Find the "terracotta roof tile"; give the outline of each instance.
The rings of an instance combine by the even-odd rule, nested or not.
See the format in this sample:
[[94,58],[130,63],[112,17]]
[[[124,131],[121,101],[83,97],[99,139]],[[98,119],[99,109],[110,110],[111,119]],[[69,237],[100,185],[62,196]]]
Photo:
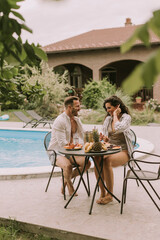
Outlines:
[[[42,47],[44,48],[42,49],[48,53],[58,52],[67,51],[80,51],[98,48],[105,48],[118,47],[122,44],[132,35],[136,28],[140,26],[141,25],[133,25],[129,26],[116,28],[110,28],[106,29],[94,30],[75,36],[55,43]],[[151,40],[149,40],[153,43],[160,43],[160,39],[154,35],[151,35]],[[136,44],[141,44],[141,41],[137,40],[139,41],[136,41]]]

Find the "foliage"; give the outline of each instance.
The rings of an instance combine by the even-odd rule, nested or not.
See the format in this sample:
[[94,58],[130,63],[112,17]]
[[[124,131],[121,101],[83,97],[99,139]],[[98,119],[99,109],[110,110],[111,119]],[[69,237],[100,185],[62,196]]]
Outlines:
[[154,110],[149,109],[145,108],[147,109],[142,110],[144,111],[132,110],[131,114],[132,120],[132,125],[147,125],[149,123],[155,123],[160,122],[160,117],[158,113],[157,115],[154,111]]
[[152,99],[152,98],[145,103],[145,107],[152,110],[160,112],[160,105],[156,99]]
[[79,115],[81,120],[83,124],[102,124],[104,120],[106,114],[104,110],[105,109],[95,109],[97,110],[89,109],[81,109]]
[[53,68],[49,67],[47,63],[42,62],[41,65],[41,71],[39,68],[35,67],[26,66],[22,67],[23,73],[24,71],[23,78],[23,79],[26,84],[23,85],[22,89],[26,96],[28,103],[26,103],[26,108],[38,108],[39,112],[43,116],[51,116],[53,113],[57,115],[59,111],[59,105],[61,105],[68,93],[67,92],[71,87],[67,82],[68,77],[67,79],[68,72],[66,70],[63,75],[55,74],[52,69]]
[[100,81],[95,81],[95,80],[88,82],[90,83],[85,84],[85,87],[82,94],[83,95],[82,102],[87,108],[90,108],[97,109],[99,105],[99,101],[102,97],[104,99],[107,93],[111,95],[115,93],[116,89],[116,87],[108,82],[106,78],[104,78],[104,79]]
[[[148,124],[149,123],[160,123],[160,113],[153,110],[147,109],[142,110],[144,111],[138,111],[140,110],[130,108],[130,111],[132,119],[132,125],[142,125],[144,126]],[[98,109],[94,110],[90,109],[81,109],[80,114],[80,118],[83,124],[103,124],[104,119],[106,115],[104,109]]]
[[18,90],[19,86],[19,82],[15,81],[15,77],[18,73],[17,66],[26,64],[33,65],[39,65],[41,59],[48,60],[46,55],[39,46],[35,46],[34,44],[30,44],[26,41],[25,43],[22,42],[21,35],[22,29],[27,31],[32,32],[24,23],[25,21],[22,15],[15,10],[20,8],[17,3],[24,0],[1,0],[0,3],[0,101],[4,103],[7,102],[6,106],[7,105],[12,107],[16,107],[15,103],[17,99],[19,105],[23,98]]
[[93,81],[85,85],[85,87],[83,93],[82,103],[87,107],[85,108],[89,108],[98,109],[96,108],[102,109],[104,100],[112,95],[115,95],[119,97],[123,101],[125,105],[130,106],[132,102],[131,97],[126,94],[125,95],[121,89],[116,89],[116,86],[108,82],[106,78],[102,79],[104,80],[98,81]]
[[40,98],[41,100],[44,94],[44,93],[43,89],[38,82],[33,86],[26,81],[29,79],[24,77],[26,76],[24,70],[22,70],[22,67],[14,67],[10,65],[8,65],[5,61],[3,69],[4,71],[6,70],[13,73],[11,79],[6,79],[5,85],[3,81],[0,82],[0,101],[2,104],[2,110],[12,109],[16,109],[25,104],[25,100],[27,99],[31,100],[32,103],[37,102],[37,99],[40,103]]
[[[121,85],[125,91],[130,94],[134,94],[136,92],[144,86],[145,86],[150,89],[157,79],[157,78],[160,73],[160,48],[158,48],[155,52],[155,53],[150,56],[147,61],[138,65],[128,78],[123,81],[125,82]],[[136,29],[134,33],[121,47],[121,52],[124,53],[130,50],[138,38],[146,47],[150,47],[151,43],[150,42],[150,36],[151,32],[160,37],[160,10],[158,10],[153,12],[153,14],[152,18],[143,25]]]

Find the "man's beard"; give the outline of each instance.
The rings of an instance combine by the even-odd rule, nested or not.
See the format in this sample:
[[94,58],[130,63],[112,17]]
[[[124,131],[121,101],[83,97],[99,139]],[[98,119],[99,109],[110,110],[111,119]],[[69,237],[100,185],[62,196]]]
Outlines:
[[78,110],[77,112],[74,108],[72,111],[73,116],[78,116]]

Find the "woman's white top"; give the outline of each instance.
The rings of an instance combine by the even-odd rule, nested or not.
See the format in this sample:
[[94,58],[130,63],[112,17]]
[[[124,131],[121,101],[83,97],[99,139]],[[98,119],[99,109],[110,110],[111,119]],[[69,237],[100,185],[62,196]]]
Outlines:
[[[130,130],[131,120],[131,116],[128,114],[124,113],[119,120],[119,121],[116,122],[114,126],[116,134],[117,133],[123,133],[125,137],[126,142],[129,156],[131,156],[132,151],[133,153],[134,148],[132,140],[132,136],[133,136],[131,131]],[[108,132],[109,126],[111,123],[113,119],[113,117],[109,116],[107,116],[103,124],[102,130],[103,128],[103,134],[106,136],[108,136]]]

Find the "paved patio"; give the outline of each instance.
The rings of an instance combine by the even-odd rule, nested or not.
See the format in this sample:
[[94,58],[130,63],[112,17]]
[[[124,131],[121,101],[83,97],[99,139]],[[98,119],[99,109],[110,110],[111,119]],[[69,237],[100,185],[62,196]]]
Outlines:
[[[24,223],[23,227],[32,231],[39,232],[46,232],[50,235],[58,239],[103,239],[120,240],[124,239],[133,240],[151,240],[149,239],[159,240],[160,236],[160,230],[159,226],[160,220],[160,214],[149,198],[145,191],[140,187],[138,188],[135,182],[129,182],[128,187],[127,202],[124,207],[124,211],[123,215],[120,215],[120,205],[115,200],[107,205],[102,206],[94,203],[92,215],[88,215],[91,199],[92,198],[86,195],[83,185],[80,186],[78,193],[79,195],[72,200],[67,209],[64,209],[65,202],[60,192],[61,185],[61,181],[60,177],[54,177],[52,180],[47,193],[44,192],[47,181],[47,178],[43,177],[44,178],[32,178],[16,180],[1,180],[0,183],[1,194],[0,207],[0,221],[2,220],[11,218]],[[155,145],[154,153],[160,154],[160,142],[159,138],[160,134],[160,126],[151,126],[141,127],[133,126],[132,128],[136,133],[138,137],[148,140]],[[121,195],[123,175],[123,167],[115,168],[114,170],[115,181],[114,192],[117,197],[121,199]],[[93,172],[90,172],[91,194],[95,185],[95,177]],[[154,185],[159,193],[160,188],[159,181]],[[14,124],[15,127],[20,127],[20,124]],[[100,194],[97,191],[96,200]],[[10,127],[13,127],[12,123],[10,123]],[[159,204],[158,199],[156,199],[158,204]]]

